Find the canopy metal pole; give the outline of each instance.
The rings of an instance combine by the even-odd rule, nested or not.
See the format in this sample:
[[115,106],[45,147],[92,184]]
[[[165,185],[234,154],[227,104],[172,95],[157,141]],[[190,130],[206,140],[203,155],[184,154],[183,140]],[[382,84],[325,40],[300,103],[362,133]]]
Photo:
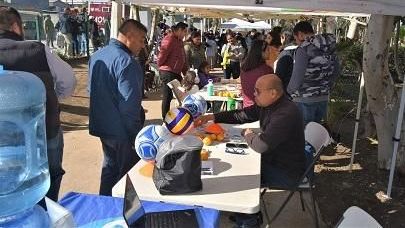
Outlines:
[[392,188],[392,184],[394,176],[396,160],[398,151],[398,148],[400,140],[400,136],[403,118],[404,114],[405,92],[405,80],[402,86],[402,91],[400,103],[400,106],[398,114],[397,122],[395,135],[393,139],[394,143],[393,153],[391,163],[389,179],[387,192],[387,196],[390,198]]
[[360,78],[360,89],[358,99],[357,110],[355,122],[355,126],[353,139],[351,153],[351,157],[349,169],[349,173],[350,171],[351,173],[354,160],[354,155],[355,155],[357,139],[359,123],[360,119],[360,115],[361,111],[362,101],[364,89],[364,76],[362,71]]
[[[394,178],[396,160],[398,151],[398,147],[400,142],[400,136],[402,128],[402,123],[404,114],[405,98],[405,80],[403,80],[401,97],[400,101],[400,105],[398,113],[396,129],[395,134],[394,138],[393,136],[394,145],[391,163],[389,179],[387,193],[387,197],[390,198],[391,196],[393,178]],[[400,22],[397,22],[397,30],[395,42],[396,49],[398,46],[399,37],[400,29]],[[398,59],[397,61],[398,56],[396,52],[395,59],[395,65],[398,76],[399,77],[401,77],[401,74],[399,70],[398,63]]]

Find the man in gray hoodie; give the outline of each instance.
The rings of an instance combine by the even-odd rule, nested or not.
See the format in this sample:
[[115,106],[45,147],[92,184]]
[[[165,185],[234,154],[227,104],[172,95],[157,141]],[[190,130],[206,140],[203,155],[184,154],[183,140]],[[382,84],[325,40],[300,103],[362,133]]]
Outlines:
[[327,109],[327,105],[329,98],[330,91],[336,78],[339,74],[339,62],[335,50],[336,40],[333,34],[323,34],[315,35],[311,24],[306,21],[301,21],[294,26],[293,33],[298,47],[295,54],[295,59],[292,76],[286,91],[293,97],[294,102],[296,102],[303,115],[305,125],[309,122],[313,121],[319,123],[326,118]]

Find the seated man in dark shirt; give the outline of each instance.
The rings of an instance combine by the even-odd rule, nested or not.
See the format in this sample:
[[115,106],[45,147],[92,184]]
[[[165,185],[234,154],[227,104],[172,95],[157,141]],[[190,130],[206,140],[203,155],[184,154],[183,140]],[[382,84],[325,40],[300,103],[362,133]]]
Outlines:
[[[257,133],[249,129],[243,129],[242,134],[250,147],[257,152],[262,154],[261,165],[261,181],[263,185],[277,187],[290,187],[296,183],[305,170],[305,165],[306,159],[304,153],[305,142],[302,116],[296,105],[285,96],[282,82],[277,75],[271,74],[260,77],[255,84],[255,104],[247,108],[202,116],[198,118],[194,121],[195,126],[199,126],[209,121],[213,121],[217,123],[242,124],[259,120],[261,133]],[[256,227],[257,224],[251,227]]]

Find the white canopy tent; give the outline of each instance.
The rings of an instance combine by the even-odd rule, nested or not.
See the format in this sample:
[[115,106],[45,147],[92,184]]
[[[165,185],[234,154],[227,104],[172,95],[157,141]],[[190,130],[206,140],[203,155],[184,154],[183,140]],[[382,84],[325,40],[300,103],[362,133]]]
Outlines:
[[228,22],[222,23],[220,27],[223,29],[227,29],[238,30],[242,30],[261,29],[267,29],[265,30],[271,29],[271,25],[263,21],[253,22],[253,23],[243,20],[237,18],[233,18]]
[[227,11],[235,10],[238,12],[265,12],[268,14],[285,14],[308,15],[333,15],[364,14],[373,14],[394,15],[405,16],[405,2],[402,0],[350,0],[308,0],[304,1],[300,0],[291,0],[287,1],[279,0],[225,0],[221,1],[213,0],[207,0],[203,1],[197,0],[126,0],[122,2],[132,3],[137,5],[174,7],[186,9],[189,8],[193,8]]
[[[363,17],[372,14],[399,16],[405,16],[405,0],[308,0],[304,1],[300,0],[291,0],[287,1],[281,0],[223,0],[219,2],[218,0],[206,0],[202,2],[199,0],[122,0],[123,2],[152,7],[159,7],[161,8],[170,7],[186,14],[200,15],[202,17],[213,17],[220,18],[241,17],[241,12],[246,13],[255,18],[268,18],[276,16],[280,17],[288,15],[303,16],[325,15],[330,16],[344,16],[348,17],[352,16]],[[402,123],[403,112],[405,104],[405,81],[404,81],[396,130],[394,137],[394,149],[392,157],[390,173],[387,194],[390,197],[397,153]]]

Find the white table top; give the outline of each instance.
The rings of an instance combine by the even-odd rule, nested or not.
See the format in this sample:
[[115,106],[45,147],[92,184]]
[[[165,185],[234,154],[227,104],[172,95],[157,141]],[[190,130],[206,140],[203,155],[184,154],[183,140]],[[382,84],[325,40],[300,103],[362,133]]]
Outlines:
[[[219,210],[246,213],[255,213],[259,211],[260,207],[260,155],[251,149],[246,149],[248,155],[241,155],[225,153],[225,142],[214,144],[215,145],[204,147],[212,151],[208,160],[213,161],[214,171],[214,175],[202,175],[203,189],[194,193],[179,195],[161,195],[156,188],[151,177],[147,177],[140,174],[139,171],[147,163],[141,159],[128,173],[135,187],[140,199],[145,200],[192,205],[210,208],[214,208]],[[235,135],[240,135],[241,128],[258,128],[258,122],[236,126],[221,124],[227,131],[230,136]],[[125,185],[125,178],[122,178],[114,187],[112,191],[112,195],[118,197],[123,197]]]
[[[236,83],[230,83],[224,84],[218,83],[214,83],[214,91],[226,90],[227,91],[239,93],[238,84]],[[228,97],[214,96],[209,96],[207,92],[207,86],[204,87],[195,94],[197,94],[201,96],[207,101],[222,101],[224,102],[228,100]],[[241,97],[239,97],[234,99],[237,101],[243,101],[243,98]]]

